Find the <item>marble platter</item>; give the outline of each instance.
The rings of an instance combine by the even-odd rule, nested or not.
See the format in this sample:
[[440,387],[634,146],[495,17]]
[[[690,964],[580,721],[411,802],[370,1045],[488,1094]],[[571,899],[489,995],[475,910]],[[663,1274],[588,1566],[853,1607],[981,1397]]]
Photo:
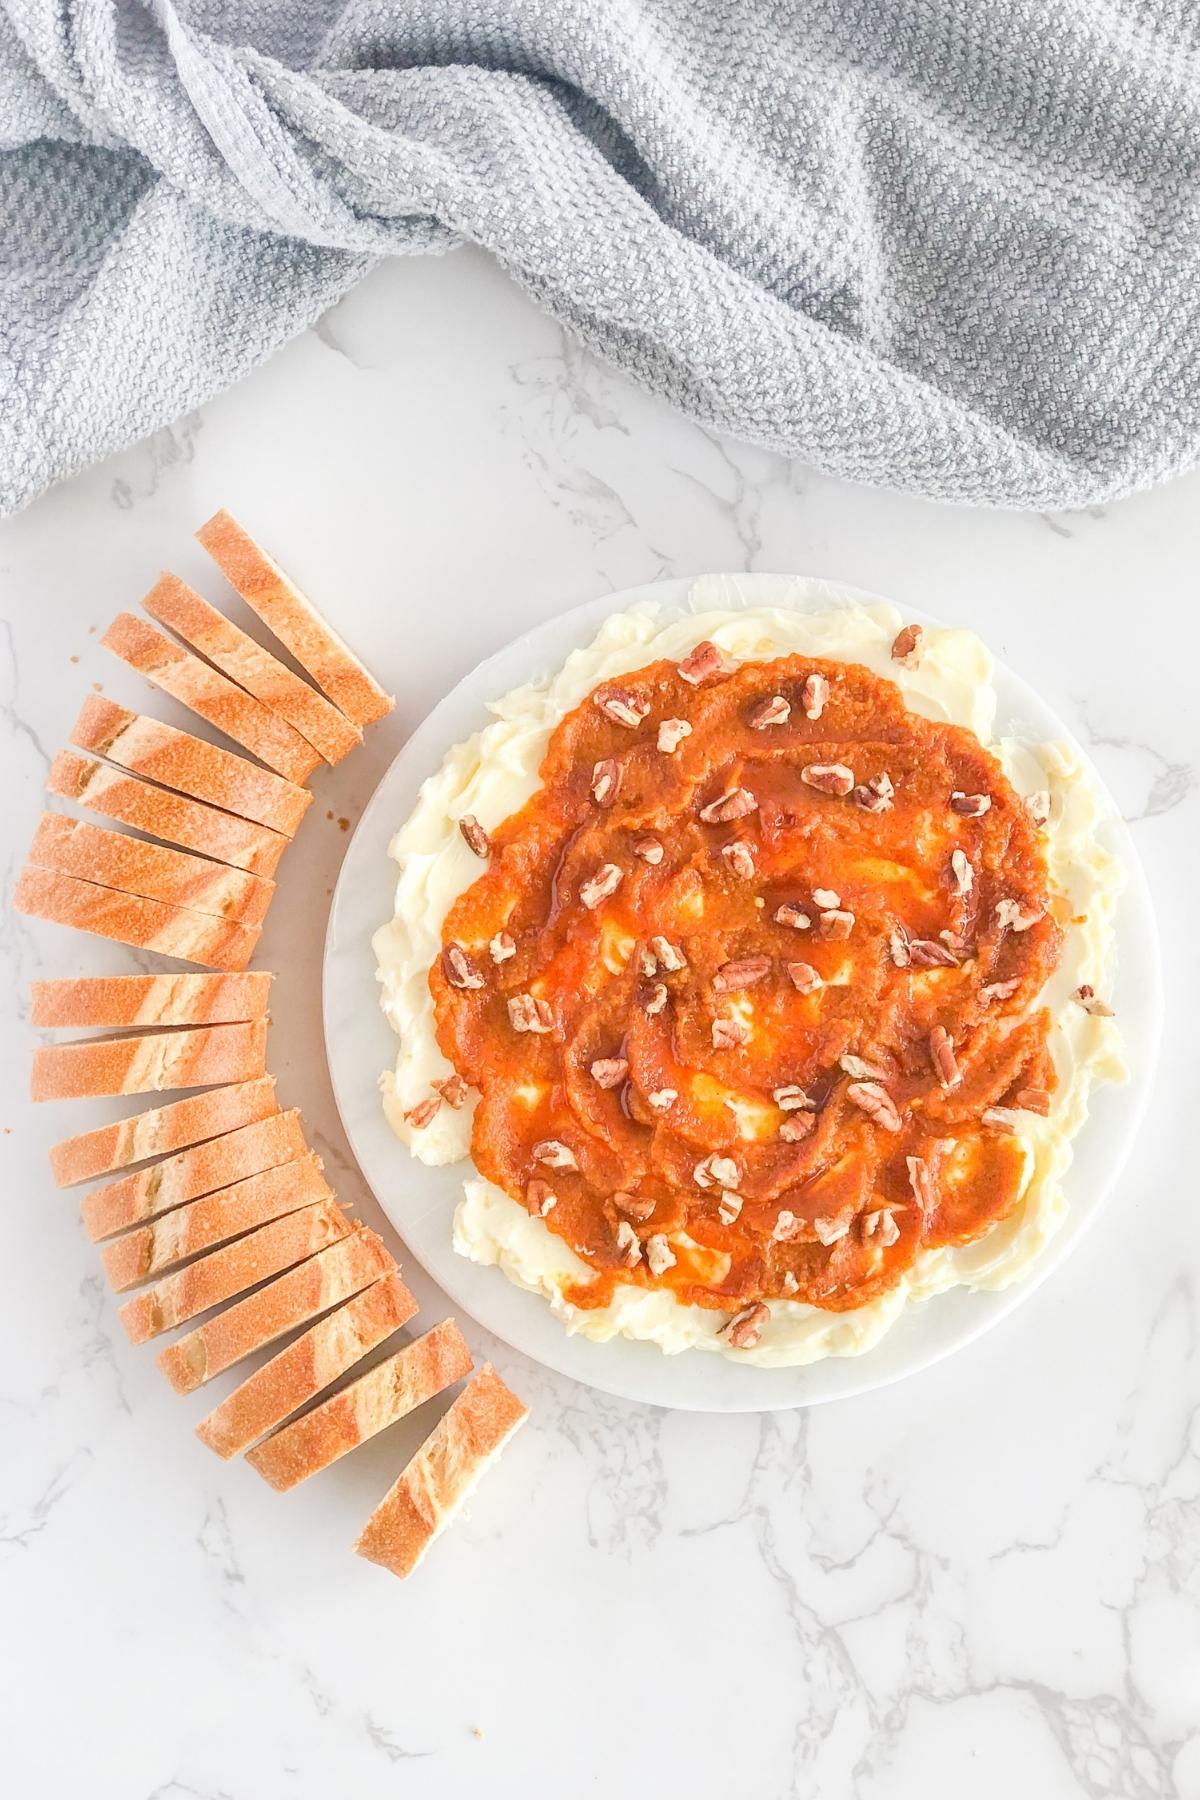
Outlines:
[[[691,579],[670,579],[608,595],[546,621],[477,666],[437,705],[403,746],[366,807],[346,855],[331,908],[325,954],[323,1007],[327,1056],[341,1120],[367,1181],[410,1251],[464,1313],[540,1363],[595,1388],[633,1400],[694,1411],[753,1412],[808,1405],[867,1392],[919,1371],[971,1342],[1008,1314],[1063,1262],[1096,1215],[1130,1152],[1151,1089],[1161,1028],[1162,985],[1154,914],[1140,861],[1114,804],[1104,827],[1105,841],[1127,871],[1117,920],[1118,968],[1114,992],[1131,1078],[1126,1085],[1099,1089],[1065,1184],[1071,1209],[1061,1230],[1026,1279],[996,1294],[957,1289],[907,1311],[882,1341],[866,1354],[792,1369],[758,1370],[700,1350],[667,1357],[654,1346],[617,1339],[602,1345],[568,1333],[543,1299],[513,1286],[497,1269],[479,1267],[453,1253],[450,1228],[465,1166],[429,1170],[410,1157],[386,1124],[378,1094],[378,1075],[394,1059],[395,1039],[379,1007],[371,934],[391,915],[395,870],[386,852],[391,836],[411,810],[422,782],[438,767],[447,749],[486,724],[486,702],[559,665],[572,650],[588,642],[607,615],[642,600],[687,610],[694,583]],[[724,576],[727,604],[821,609],[873,601],[880,597],[826,581],[779,575]],[[1075,740],[1062,722],[1024,681],[997,663],[997,734]],[[905,617],[939,624],[906,604]]]

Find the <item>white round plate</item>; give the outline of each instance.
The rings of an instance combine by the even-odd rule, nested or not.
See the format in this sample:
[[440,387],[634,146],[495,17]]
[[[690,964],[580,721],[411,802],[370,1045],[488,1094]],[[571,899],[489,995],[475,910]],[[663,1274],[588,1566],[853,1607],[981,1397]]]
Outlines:
[[[569,1334],[543,1298],[514,1286],[498,1269],[474,1265],[452,1249],[452,1219],[468,1164],[429,1169],[411,1157],[384,1120],[378,1087],[380,1073],[394,1062],[396,1042],[380,1008],[371,935],[392,916],[396,871],[387,853],[391,837],[413,808],[421,783],[438,768],[447,750],[487,723],[486,704],[536,676],[556,671],[571,651],[589,642],[607,616],[641,600],[688,611],[693,580],[674,579],[607,596],[545,622],[475,668],[438,704],[397,755],[367,807],[350,844],[333,899],[324,964],[324,1018],[329,1065],[341,1119],[366,1179],[409,1250],[462,1311],[535,1360],[594,1387],[633,1400],[699,1411],[757,1411],[804,1405],[858,1394],[916,1372],[969,1343],[1012,1310],[1065,1259],[1099,1209],[1129,1153],[1151,1084],[1160,1031],[1161,984],[1155,922],[1145,879],[1127,831],[1113,809],[1105,840],[1125,866],[1128,881],[1118,906],[1118,970],[1115,1001],[1132,1076],[1128,1084],[1098,1090],[1067,1179],[1069,1216],[1028,1277],[1000,1293],[955,1289],[907,1309],[878,1345],[862,1355],[788,1369],[756,1369],[697,1348],[668,1357],[653,1345],[618,1338],[602,1344]],[[768,574],[726,577],[727,605],[793,607],[807,611],[875,602],[880,597],[822,581]],[[997,734],[1041,740],[1072,736],[1026,683],[997,664]]]

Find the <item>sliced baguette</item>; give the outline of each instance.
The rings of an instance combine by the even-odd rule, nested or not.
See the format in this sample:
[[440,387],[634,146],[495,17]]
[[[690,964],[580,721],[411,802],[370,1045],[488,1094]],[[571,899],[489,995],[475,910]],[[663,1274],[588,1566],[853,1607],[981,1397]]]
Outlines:
[[54,760],[47,779],[47,791],[131,827],[266,878],[272,877],[290,839],[279,832],[237,817],[71,751],[61,752]]
[[336,705],[356,724],[363,727],[388,714],[394,704],[360,661],[270,557],[228,513],[222,509],[195,534],[239,594]]
[[357,1378],[345,1388],[277,1432],[248,1454],[247,1461],[277,1490],[286,1491],[382,1431],[470,1372],[473,1359],[454,1320],[446,1320]]
[[20,873],[12,903],[17,912],[160,954],[222,970],[242,971],[251,959],[262,929],[149,899],[31,864]]
[[303,1208],[336,1198],[321,1174],[321,1160],[311,1151],[301,1159],[265,1170],[191,1202],[117,1238],[102,1250],[102,1261],[111,1287],[118,1292],[138,1285],[199,1254]]
[[231,974],[180,974],[107,976],[38,980],[31,983],[31,1025],[45,1029],[82,1028],[123,1028],[236,1022],[267,1017],[272,976],[269,972]]
[[191,1393],[215,1376],[397,1269],[395,1260],[378,1235],[359,1223],[347,1236],[207,1321],[158,1353],[157,1364],[177,1392]]
[[174,574],[164,573],[142,603],[147,613],[174,632],[231,679],[295,728],[327,763],[336,763],[363,741],[361,730],[325,697],[287,667]]
[[302,783],[321,761],[316,751],[292,726],[214,668],[153,626],[129,613],[119,614],[100,641],[102,645],[157,686],[291,781]]
[[332,1312],[262,1366],[198,1425],[197,1436],[219,1455],[228,1459],[249,1447],[326,1388],[416,1314],[418,1305],[397,1272],[393,1271]]
[[275,891],[275,883],[207,858],[93,825],[58,813],[43,812],[28,856],[32,865],[209,916],[235,921],[250,929],[262,923]]
[[84,704],[69,739],[78,748],[100,756],[136,774],[292,838],[313,798],[310,792],[240,756],[145,715],[136,714],[94,694]]
[[31,1095],[34,1102],[213,1086],[252,1080],[264,1073],[267,1021],[254,1021],[39,1047],[34,1052]]
[[507,1387],[491,1365],[485,1364],[457,1397],[365,1526],[354,1546],[355,1552],[403,1577],[416,1567],[432,1542],[446,1526],[527,1415],[527,1409]]
[[157,1107],[54,1144],[49,1153],[56,1186],[66,1188],[231,1131],[278,1112],[274,1076],[265,1075]]
[[179,1152],[145,1170],[124,1176],[85,1195],[81,1205],[82,1216],[91,1241],[98,1241],[217,1190],[285,1164],[293,1164],[308,1153],[298,1108],[268,1117]]
[[323,1203],[289,1214],[196,1260],[122,1305],[119,1315],[131,1342],[141,1343],[269,1279],[348,1235],[351,1225],[336,1203]]

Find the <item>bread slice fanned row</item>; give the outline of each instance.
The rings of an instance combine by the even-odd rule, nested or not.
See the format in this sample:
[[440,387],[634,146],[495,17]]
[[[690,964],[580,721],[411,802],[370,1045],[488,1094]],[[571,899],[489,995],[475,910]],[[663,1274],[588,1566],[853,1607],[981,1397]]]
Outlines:
[[321,1160],[312,1151],[301,1158],[263,1171],[175,1209],[115,1239],[101,1251],[105,1272],[113,1289],[119,1291],[144,1283],[197,1255],[304,1208],[336,1199],[321,1173]]
[[396,1271],[395,1259],[377,1234],[359,1222],[347,1236],[200,1325],[158,1353],[157,1365],[178,1393],[190,1393],[240,1361]]
[[56,813],[42,813],[28,858],[32,865],[210,916],[236,921],[249,929],[262,924],[275,890],[275,882],[186,851],[153,843]]
[[71,733],[71,742],[78,748],[102,757],[136,775],[290,837],[294,836],[313,797],[309,791],[241,756],[145,715],[134,713],[95,694],[86,701]]
[[395,704],[346,645],[272,559],[224,509],[207,522],[195,535],[239,594],[339,709],[360,727],[384,717]]
[[301,784],[321,762],[317,752],[293,727],[215,668],[148,623],[129,613],[120,614],[100,640],[102,645],[163,690],[289,780]]
[[47,777],[47,791],[134,829],[266,878],[273,876],[290,839],[281,832],[188,797],[70,750],[58,754]]
[[354,1547],[355,1552],[403,1577],[412,1572],[435,1539],[454,1516],[527,1415],[527,1409],[489,1364],[484,1364],[456,1399],[366,1524]]
[[120,1310],[120,1319],[132,1343],[144,1342],[240,1294],[347,1236],[352,1226],[336,1202],[324,1202],[284,1216],[186,1265],[125,1304]]
[[177,576],[166,572],[142,601],[145,611],[188,643],[198,653],[287,722],[302,735],[326,763],[335,764],[362,742],[362,730],[324,696],[271,654]]
[[22,870],[13,893],[15,911],[142,949],[222,970],[241,971],[249,963],[261,933],[261,927],[248,928],[238,922],[164,903],[30,864]]
[[272,976],[271,972],[137,975],[36,980],[31,983],[31,1025],[43,1029],[84,1028],[122,1028],[238,1022],[267,1017]]
[[382,1431],[470,1372],[473,1365],[468,1347],[454,1320],[445,1320],[270,1437],[247,1455],[248,1462],[277,1490],[286,1491]]
[[298,1109],[291,1109],[244,1126],[202,1144],[182,1150],[147,1169],[121,1177],[92,1191],[82,1200],[81,1213],[91,1240],[97,1241],[237,1182],[304,1157],[308,1151]]
[[34,1053],[31,1093],[33,1101],[135,1094],[249,1081],[265,1073],[266,1020],[171,1030],[141,1035],[38,1047]]
[[264,1075],[153,1108],[59,1142],[49,1152],[55,1183],[62,1189],[230,1132],[279,1112],[273,1076]]
[[[394,1269],[319,1321],[251,1375],[195,1428],[202,1441],[225,1459],[243,1452],[328,1387],[417,1313],[417,1303]],[[352,1240],[335,1250],[350,1249]]]

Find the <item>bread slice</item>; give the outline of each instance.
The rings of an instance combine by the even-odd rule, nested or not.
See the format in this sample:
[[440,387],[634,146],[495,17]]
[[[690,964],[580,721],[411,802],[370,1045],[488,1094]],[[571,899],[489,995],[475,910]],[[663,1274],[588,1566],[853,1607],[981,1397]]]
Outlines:
[[232,585],[333,702],[356,724],[363,727],[391,712],[394,703],[345,644],[273,560],[226,511],[220,511],[195,534]]
[[120,1319],[132,1343],[141,1343],[253,1287],[345,1237],[352,1227],[337,1203],[327,1202],[284,1216],[194,1261],[127,1302],[120,1310]]
[[209,916],[236,921],[249,929],[262,924],[275,891],[275,883],[207,858],[93,825],[58,813],[43,812],[28,856],[32,865]]
[[107,976],[38,980],[31,982],[31,1024],[37,1028],[123,1028],[236,1022],[267,1017],[272,973],[264,972],[230,974],[178,974]]
[[262,1366],[198,1425],[197,1436],[220,1456],[228,1458],[242,1452],[327,1387],[416,1314],[418,1305],[397,1272],[393,1271],[332,1312]]
[[396,1261],[377,1234],[359,1223],[342,1239],[231,1306],[159,1352],[156,1363],[177,1392],[190,1393],[226,1369],[394,1271]]
[[528,1413],[491,1366],[485,1363],[456,1399],[367,1523],[354,1546],[355,1552],[403,1577],[412,1572],[433,1541],[447,1525]]
[[248,1454],[247,1460],[277,1491],[286,1491],[382,1431],[470,1372],[473,1365],[468,1347],[454,1320],[446,1320],[357,1378],[345,1388],[274,1434]]
[[48,1153],[56,1185],[63,1189],[234,1130],[278,1112],[274,1076],[265,1075],[150,1109],[55,1144]]
[[212,1086],[251,1080],[264,1073],[267,1021],[253,1021],[40,1047],[34,1051],[31,1096],[34,1102]]
[[92,1191],[83,1198],[81,1209],[85,1227],[94,1242],[217,1190],[285,1164],[292,1164],[309,1153],[298,1108],[268,1117],[179,1152],[142,1171],[129,1174]]
[[177,794],[70,750],[58,754],[47,776],[47,791],[143,832],[269,879],[290,839],[279,832]]
[[13,906],[17,912],[164,955],[223,970],[240,971],[250,962],[262,929],[138,896],[33,865],[24,868],[14,889]]
[[133,713],[95,694],[86,700],[69,738],[72,744],[147,779],[292,838],[313,798],[310,792],[240,756],[145,715]]
[[302,783],[321,761],[316,751],[294,728],[217,670],[153,626],[130,613],[119,614],[100,641],[107,648],[150,681],[291,781]]
[[337,763],[362,741],[362,731],[325,697],[287,667],[174,574],[164,573],[142,603],[147,613],[174,632],[232,680],[293,726],[329,764]]
[[320,1159],[312,1152],[302,1158],[264,1171],[195,1200],[117,1238],[102,1250],[102,1261],[111,1287],[118,1292],[138,1285],[199,1254],[303,1208],[336,1198],[322,1176]]

